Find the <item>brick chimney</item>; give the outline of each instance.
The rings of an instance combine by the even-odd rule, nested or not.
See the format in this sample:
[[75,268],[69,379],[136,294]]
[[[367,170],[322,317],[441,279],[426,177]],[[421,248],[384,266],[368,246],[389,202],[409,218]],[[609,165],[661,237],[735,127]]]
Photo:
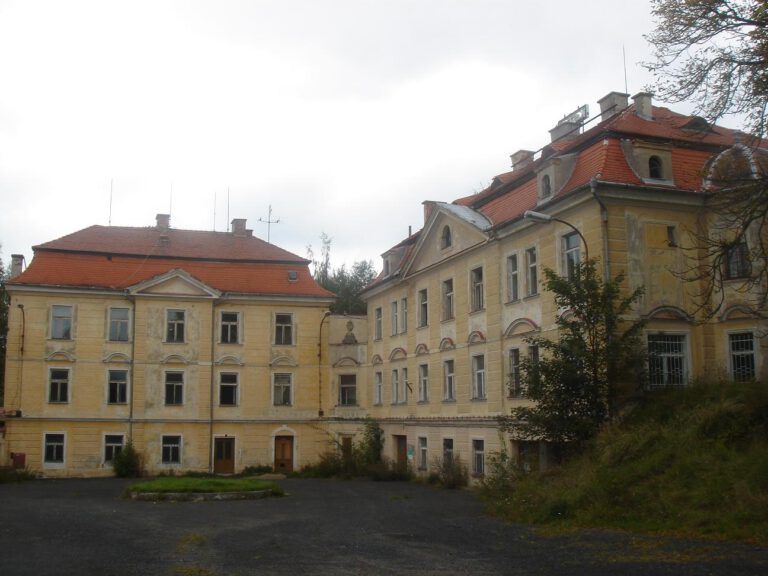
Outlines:
[[516,152],[510,156],[512,167],[514,171],[520,170],[525,167],[532,163],[534,157],[534,153],[533,151],[521,149]]
[[24,256],[20,254],[11,254],[11,265],[9,273],[9,278],[13,278],[21,274],[24,260]]
[[652,94],[647,92],[640,92],[632,97],[634,103],[636,107],[636,114],[640,117],[646,120],[653,120],[652,107]]
[[629,94],[612,91],[598,101],[601,112],[601,121],[605,121],[628,107]]
[[161,230],[168,230],[170,227],[170,214],[156,214],[156,227]]
[[234,236],[245,237],[251,237],[253,231],[246,228],[246,219],[240,218],[236,218],[231,221],[231,231]]
[[425,225],[429,219],[435,207],[435,201],[423,201],[424,221]]

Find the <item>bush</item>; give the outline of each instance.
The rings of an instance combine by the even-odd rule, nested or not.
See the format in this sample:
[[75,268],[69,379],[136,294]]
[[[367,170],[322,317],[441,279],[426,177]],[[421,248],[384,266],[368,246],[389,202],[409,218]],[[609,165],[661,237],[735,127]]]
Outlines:
[[468,472],[467,467],[463,464],[459,455],[455,454],[452,458],[444,459],[437,458],[433,465],[438,476],[440,484],[446,488],[452,489],[464,487],[468,486]]
[[21,482],[35,479],[35,473],[27,468],[23,469],[2,468],[0,471],[0,484]]
[[403,466],[394,461],[383,459],[380,462],[368,465],[366,469],[366,473],[373,481],[407,481],[413,479],[413,472],[409,465]]
[[240,474],[240,475],[244,476],[248,476],[264,474],[273,472],[273,467],[269,465],[252,465],[244,468]]
[[113,468],[116,476],[121,478],[138,477],[142,476],[143,472],[143,465],[142,458],[139,452],[135,450],[132,441],[128,441],[121,451],[116,454],[113,460]]
[[498,493],[511,491],[516,483],[523,474],[523,472],[518,462],[511,457],[504,443],[502,443],[502,451],[489,453],[486,459],[485,475],[482,480],[482,486],[485,491]]

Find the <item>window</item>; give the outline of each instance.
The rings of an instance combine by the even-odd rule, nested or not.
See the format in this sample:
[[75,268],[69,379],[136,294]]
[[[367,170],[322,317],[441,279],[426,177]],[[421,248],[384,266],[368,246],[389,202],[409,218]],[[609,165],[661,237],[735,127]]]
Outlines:
[[128,371],[126,370],[108,370],[108,404],[123,404],[127,403]]
[[392,370],[391,377],[391,403],[396,405],[399,401],[399,376],[397,370]]
[[238,385],[239,375],[236,373],[220,373],[219,378],[220,382],[219,389],[219,402],[220,406],[236,406],[238,402]]
[[563,273],[568,279],[573,279],[575,275],[577,267],[580,261],[580,238],[575,231],[562,237],[562,267]]
[[44,436],[44,463],[49,464],[64,464],[65,446],[65,435],[62,433],[46,433]]
[[427,364],[419,365],[419,402],[428,402],[429,375],[429,367]]
[[390,262],[388,258],[384,258],[383,263],[383,275],[387,277],[390,273]]
[[129,340],[129,308],[109,308],[109,341],[120,341],[124,342]]
[[68,369],[51,368],[49,371],[49,396],[48,401],[51,403],[67,403],[69,400],[68,394],[69,384],[70,370]]
[[484,307],[483,267],[473,269],[470,273],[471,289],[471,310],[474,311],[482,310]]
[[73,307],[64,305],[53,305],[51,311],[51,338],[56,339],[69,340],[71,338],[73,311]]
[[510,369],[509,378],[509,392],[511,397],[516,398],[520,398],[524,396],[524,392],[522,384],[520,368],[520,349],[514,348],[509,350],[509,365]]
[[541,197],[546,198],[550,196],[552,192],[551,180],[550,176],[545,174],[541,180]]
[[729,338],[730,366],[732,379],[736,382],[747,382],[755,379],[756,372],[755,367],[755,351],[754,336],[752,332],[730,333]]
[[220,318],[221,318],[220,327],[220,342],[223,344],[239,344],[239,312],[222,312]]
[[165,405],[183,405],[184,372],[181,372],[173,371],[173,372],[165,372]]
[[288,406],[292,404],[292,374],[288,373],[275,373],[273,376],[273,405],[278,406]]
[[398,334],[398,328],[399,330],[398,321],[398,302],[394,300],[391,304],[391,317],[390,321],[391,327],[391,335],[394,336]]
[[472,471],[473,475],[480,476],[484,475],[484,440],[480,439],[474,439],[472,442]]
[[519,282],[518,259],[517,254],[513,254],[507,257],[507,300],[511,302],[519,299]]
[[444,382],[443,399],[446,400],[451,401],[455,400],[455,392],[454,369],[454,360],[446,360],[444,363]]
[[448,464],[453,462],[453,439],[447,438],[443,440],[443,459],[444,463]]
[[662,167],[663,169],[662,161],[660,157],[654,155],[649,158],[648,162],[649,174],[649,178],[656,179],[663,179],[663,174]]
[[446,225],[443,227],[441,237],[441,249],[449,248],[452,244],[452,235],[450,227]]
[[374,312],[374,339],[378,340],[382,339],[382,309],[379,307],[377,307]]
[[418,437],[418,470],[426,470],[428,466],[428,446],[426,437]]
[[427,289],[423,289],[418,292],[419,308],[419,327],[424,327],[428,325],[428,293]]
[[294,345],[293,334],[293,315],[289,313],[279,313],[275,315],[275,345]]
[[485,373],[484,355],[478,355],[472,357],[472,369],[473,375],[472,380],[473,384],[472,391],[472,399],[486,399]]
[[382,404],[382,400],[383,378],[382,372],[376,371],[374,377],[374,404],[378,405]]
[[166,342],[171,343],[184,343],[185,314],[185,310],[167,310],[167,319]]
[[527,294],[528,296],[532,296],[538,294],[537,258],[537,254],[535,246],[525,250],[526,260],[526,272]]
[[400,403],[407,403],[408,399],[409,382],[408,381],[408,373],[407,368],[401,368],[401,392],[399,398]]
[[449,320],[454,318],[454,296],[453,279],[449,279],[442,282],[443,320]]
[[124,440],[124,435],[105,435],[104,440],[104,463],[109,464],[113,462],[115,457],[122,451]]
[[687,381],[686,336],[682,335],[662,334],[648,334],[649,367],[649,382],[651,386],[685,385]]
[[162,464],[181,464],[181,447],[182,439],[180,435],[167,436],[163,435],[162,438]]
[[356,375],[351,374],[349,375],[340,375],[339,380],[339,392],[340,390],[339,404],[343,406],[357,406],[356,391]]
[[540,376],[539,369],[539,345],[532,345],[528,347],[528,357],[529,367],[530,381],[534,386],[538,384]]
[[724,257],[725,269],[724,271],[726,279],[731,279],[746,278],[750,276],[751,272],[751,266],[749,258],[749,250],[746,242],[739,242],[729,247],[725,250]]
[[400,329],[401,333],[407,332],[407,298],[402,298],[400,302],[401,306],[400,319],[401,323],[401,327]]

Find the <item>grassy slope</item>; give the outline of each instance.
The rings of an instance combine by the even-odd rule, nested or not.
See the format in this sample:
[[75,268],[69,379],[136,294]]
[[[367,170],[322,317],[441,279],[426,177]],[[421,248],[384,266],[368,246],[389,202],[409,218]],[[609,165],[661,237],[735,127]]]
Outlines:
[[176,492],[180,493],[193,492],[230,492],[270,490],[274,493],[281,493],[280,489],[274,482],[258,480],[237,478],[232,479],[187,477],[162,477],[150,481],[129,485],[128,490],[134,492]]
[[559,470],[525,477],[512,492],[490,495],[490,504],[495,511],[511,520],[544,524],[556,527],[607,527],[652,532],[746,540],[768,545],[768,386],[748,386],[731,384],[722,386],[694,386],[688,389],[653,394],[621,422],[604,431],[586,452]]

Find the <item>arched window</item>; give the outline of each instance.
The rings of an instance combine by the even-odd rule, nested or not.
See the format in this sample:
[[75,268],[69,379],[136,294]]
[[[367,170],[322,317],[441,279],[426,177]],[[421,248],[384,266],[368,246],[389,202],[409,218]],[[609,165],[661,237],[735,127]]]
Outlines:
[[549,175],[544,175],[541,180],[541,198],[545,198],[550,196],[552,192],[551,184],[551,180]]
[[649,173],[649,177],[655,179],[663,179],[662,166],[662,161],[659,157],[654,155],[650,157],[648,161]]
[[446,225],[442,230],[441,241],[441,248],[445,249],[452,245],[452,236],[450,227]]

